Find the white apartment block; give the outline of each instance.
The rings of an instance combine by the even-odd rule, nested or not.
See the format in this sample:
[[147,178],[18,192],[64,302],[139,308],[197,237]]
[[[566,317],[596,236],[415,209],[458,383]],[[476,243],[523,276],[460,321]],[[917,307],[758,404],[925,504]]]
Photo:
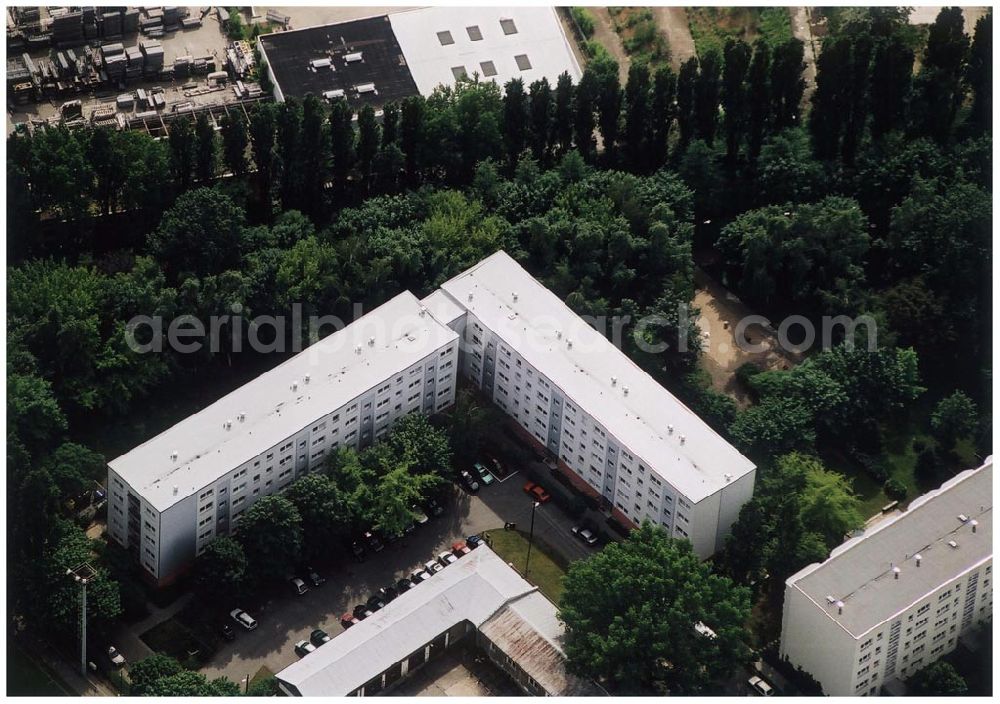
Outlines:
[[603,506],[625,524],[638,525],[645,519],[662,526],[674,537],[689,539],[698,555],[705,559],[720,549],[741,508],[754,492],[755,466],[602,335],[584,321],[501,250],[449,281],[423,301],[434,315],[462,335],[462,373],[520,425],[523,435],[558,458],[559,468],[577,488],[601,499]]
[[824,693],[833,696],[864,696],[878,694],[883,686],[895,679],[904,679],[956,648],[958,638],[978,624],[992,619],[992,456],[980,468],[964,471],[937,489],[914,500],[907,511],[884,520],[833,551],[825,562],[808,566],[786,581],[780,651],[793,665],[802,667],[821,683]]
[[525,438],[548,450],[577,488],[601,499],[603,506],[625,525],[637,525],[646,519],[665,527],[672,536],[689,540],[703,559],[720,549],[743,504],[753,495],[755,466],[501,250],[448,282],[421,302],[407,291],[109,464],[109,535],[132,552],[152,580],[165,585],[181,574],[216,536],[232,533],[244,511],[260,497],[274,494],[322,464],[326,455],[340,446],[363,447],[381,438],[397,419],[410,412],[434,413],[453,405],[458,369],[519,424]]
[[458,361],[458,336],[431,316],[414,296],[406,291],[366,315],[110,463],[108,529],[112,538],[131,551],[151,579],[161,585],[176,579],[216,536],[231,533],[248,507],[261,497],[280,492],[296,479],[320,467],[328,454],[343,446],[361,448],[381,438],[396,420],[411,412],[433,413],[454,403]]

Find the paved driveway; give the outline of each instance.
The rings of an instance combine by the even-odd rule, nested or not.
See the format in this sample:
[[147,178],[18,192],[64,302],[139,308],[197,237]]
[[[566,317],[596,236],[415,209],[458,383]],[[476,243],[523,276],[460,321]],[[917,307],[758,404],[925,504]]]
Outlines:
[[[202,670],[209,678],[224,676],[238,683],[264,666],[276,673],[298,659],[294,652],[294,642],[308,638],[311,631],[318,626],[335,638],[342,630],[340,615],[369,598],[379,587],[391,584],[468,535],[502,527],[505,521],[515,521],[520,529],[528,530],[532,503],[522,490],[525,474],[517,472],[501,483],[495,482],[472,497],[456,488],[447,504],[445,514],[421,527],[412,535],[377,554],[369,554],[364,563],[341,563],[339,573],[325,572],[328,582],[302,596],[294,596],[289,588],[287,596],[268,602],[262,609],[252,613],[259,623],[258,628],[250,632],[239,630],[234,641],[225,644]],[[579,559],[590,554],[590,550],[573,537],[570,531],[572,520],[551,502],[539,508],[536,513],[535,534],[547,542],[567,560]]]

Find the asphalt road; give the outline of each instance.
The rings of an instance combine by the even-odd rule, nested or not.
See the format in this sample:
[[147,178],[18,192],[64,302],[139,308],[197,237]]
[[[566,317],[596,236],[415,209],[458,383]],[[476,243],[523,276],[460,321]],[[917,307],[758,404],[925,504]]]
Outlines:
[[[503,527],[505,521],[514,521],[519,529],[528,530],[532,502],[523,491],[524,475],[516,472],[503,482],[495,482],[472,497],[457,488],[447,504],[445,514],[420,527],[412,535],[376,554],[369,554],[363,563],[342,563],[340,573],[325,572],[326,584],[301,596],[294,595],[290,586],[286,596],[267,603],[262,609],[251,613],[260,625],[253,631],[238,630],[236,639],[224,645],[201,671],[210,678],[221,676],[240,682],[264,666],[276,673],[298,659],[293,644],[309,637],[310,632],[318,626],[335,638],[341,631],[340,615],[366,600],[380,587],[391,584],[450,547],[452,543],[469,535]],[[536,513],[535,534],[567,560],[576,560],[590,555],[592,550],[579,542],[570,531],[573,521],[553,504],[539,506]]]

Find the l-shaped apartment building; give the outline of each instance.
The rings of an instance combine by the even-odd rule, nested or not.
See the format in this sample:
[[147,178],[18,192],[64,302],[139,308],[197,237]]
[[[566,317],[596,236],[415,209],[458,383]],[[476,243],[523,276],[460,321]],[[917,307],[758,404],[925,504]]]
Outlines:
[[689,542],[703,559],[719,550],[742,505],[752,496],[756,467],[501,250],[449,281],[422,301],[405,292],[109,464],[109,534],[130,550],[154,582],[165,585],[181,574],[216,536],[231,533],[243,512],[259,497],[279,492],[297,478],[321,466],[327,453],[344,446],[362,448],[381,438],[396,420],[409,412],[435,413],[453,405],[458,374],[477,386],[515,421],[522,435],[557,458],[558,468],[581,490],[597,498],[624,525],[637,525],[646,518]]

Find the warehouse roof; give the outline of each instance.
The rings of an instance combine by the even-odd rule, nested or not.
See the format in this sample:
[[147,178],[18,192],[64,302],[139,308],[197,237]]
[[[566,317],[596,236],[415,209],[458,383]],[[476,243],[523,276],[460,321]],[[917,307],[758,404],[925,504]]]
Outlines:
[[605,337],[588,324],[502,250],[443,284],[441,288],[503,339],[609,433],[651,469],[695,503],[723,488],[726,484],[754,470],[755,466],[687,407],[649,376]]
[[576,83],[582,72],[553,7],[507,7],[499,8],[438,6],[389,14],[389,19],[417,87],[422,94],[429,95],[437,85],[453,85],[460,76],[478,74],[483,80],[493,80],[502,85],[513,78],[522,78],[526,87],[532,82],[545,76],[553,87],[559,75],[566,70]]
[[[914,500],[904,513],[883,520],[868,531],[837,548],[825,562],[811,565],[789,578],[788,584],[800,590],[831,618],[856,638],[917,603],[930,593],[992,557],[992,456],[981,467],[963,472],[933,491]],[[842,612],[838,613],[838,601],[843,603]],[[893,568],[899,569],[897,580]]]
[[302,696],[346,696],[454,626],[467,621],[477,628],[495,618],[511,613],[525,639],[518,648],[506,652],[551,694],[595,693],[597,688],[564,672],[561,644],[563,628],[556,616],[556,608],[487,546],[481,546],[416,587],[402,594],[373,615],[345,631],[317,650],[279,672],[275,677],[291,691]]
[[[417,89],[388,19],[384,14],[374,17],[263,35],[259,39],[267,61],[274,75],[282,96],[302,98],[309,93],[322,97],[327,91],[342,90],[353,109],[367,103],[377,106],[417,94]],[[370,84],[375,90],[358,89]]]
[[418,300],[406,291],[342,329],[311,346],[275,368],[263,374],[110,463],[110,467],[159,511],[199,490],[322,417],[458,338],[457,334],[426,313]]

